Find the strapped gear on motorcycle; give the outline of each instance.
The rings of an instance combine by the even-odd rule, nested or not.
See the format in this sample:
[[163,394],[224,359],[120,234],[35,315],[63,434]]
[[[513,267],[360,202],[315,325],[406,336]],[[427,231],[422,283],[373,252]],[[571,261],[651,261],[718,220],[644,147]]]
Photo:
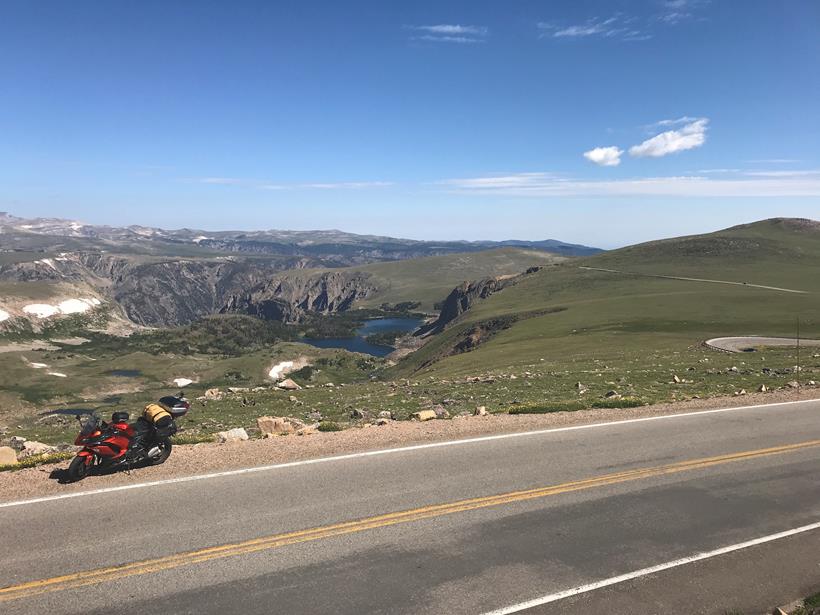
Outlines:
[[169,437],[177,431],[176,425],[173,418],[166,408],[158,404],[150,403],[145,408],[143,412],[143,418],[154,426],[156,432],[159,437]]
[[112,414],[112,423],[127,423],[130,417],[129,412],[119,411]]

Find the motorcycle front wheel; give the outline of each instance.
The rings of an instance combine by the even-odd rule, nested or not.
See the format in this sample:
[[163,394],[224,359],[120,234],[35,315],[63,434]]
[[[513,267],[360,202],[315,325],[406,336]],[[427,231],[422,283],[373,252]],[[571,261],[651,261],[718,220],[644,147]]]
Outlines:
[[72,461],[68,469],[68,478],[70,482],[75,482],[81,480],[87,476],[90,473],[93,463],[86,463],[87,459],[86,457],[77,456]]
[[172,446],[171,440],[168,438],[159,438],[155,446],[160,450],[159,454],[148,457],[148,464],[153,466],[161,464],[165,462],[171,454]]

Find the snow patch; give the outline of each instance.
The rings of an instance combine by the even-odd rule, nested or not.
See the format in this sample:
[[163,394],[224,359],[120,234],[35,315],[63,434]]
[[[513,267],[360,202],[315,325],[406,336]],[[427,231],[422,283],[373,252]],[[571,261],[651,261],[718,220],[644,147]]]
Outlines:
[[176,378],[172,381],[175,385],[176,386],[182,388],[191,384],[194,380],[186,378],[179,377],[181,378]]
[[66,374],[58,372],[48,372],[48,375],[50,375],[62,378],[66,378],[67,376]]
[[47,304],[30,304],[23,307],[23,311],[24,313],[33,315],[39,318],[47,318],[59,313],[60,311],[59,307]]
[[286,375],[292,372],[297,371],[311,364],[308,357],[303,356],[291,361],[283,361],[270,368],[268,375],[271,379],[277,381]]
[[0,322],[2,322],[9,319],[10,318],[10,314],[4,310],[0,309]]
[[204,240],[210,239],[209,237],[205,236],[198,236],[192,239],[193,243],[198,243]]
[[50,367],[47,364],[34,362],[30,362],[29,364],[31,368],[37,369],[41,369]]
[[39,318],[47,318],[59,314],[75,314],[85,312],[92,308],[101,304],[101,300],[93,298],[69,299],[65,300],[56,305],[46,304],[30,304],[23,307],[23,311],[27,314],[33,315]]
[[293,369],[294,361],[284,361],[280,363],[273,366],[269,371],[268,376],[272,379],[277,380],[286,373],[286,369],[287,370]]
[[50,267],[55,270],[57,270],[56,266],[54,264],[53,260],[48,258],[44,258],[46,259],[41,259],[35,262],[44,264]]

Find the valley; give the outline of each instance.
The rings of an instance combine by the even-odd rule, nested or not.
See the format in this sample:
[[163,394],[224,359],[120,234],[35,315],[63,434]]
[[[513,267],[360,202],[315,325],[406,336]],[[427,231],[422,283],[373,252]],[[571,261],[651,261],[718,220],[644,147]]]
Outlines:
[[[259,433],[255,420],[263,415],[294,417],[306,425],[330,424],[343,429],[373,424],[380,414],[402,421],[425,409],[449,418],[472,414],[481,406],[491,413],[521,414],[629,407],[772,390],[793,391],[820,380],[820,354],[804,347],[799,366],[795,347],[758,347],[756,352],[732,354],[705,347],[704,340],[728,336],[793,336],[798,317],[804,338],[820,338],[820,231],[817,223],[777,218],[712,234],[660,241],[589,256],[567,256],[513,247],[337,268],[270,269],[271,263],[183,260],[171,265],[144,256],[139,264],[115,262],[113,256],[84,257],[49,264],[13,263],[17,278],[4,284],[3,310],[14,312],[8,301],[12,291],[44,303],[54,289],[70,283],[102,300],[87,312],[37,321],[27,329],[13,317],[1,323],[6,352],[0,353],[0,427],[6,438],[15,435],[50,443],[70,441],[76,428],[74,414],[95,410],[107,415],[116,407],[136,411],[148,401],[178,390],[181,378],[194,409],[182,422],[178,442],[210,440],[216,432],[242,426],[252,437]],[[368,318],[423,318],[426,322],[415,335],[392,335],[401,351],[382,357],[308,345],[299,340],[350,337]],[[296,361],[300,369],[269,376],[272,367]],[[301,390],[281,390],[274,385],[284,376],[293,380]],[[160,298],[164,292],[173,303],[196,305],[196,310],[177,309]],[[112,321],[129,330],[130,336],[112,335]],[[793,294],[767,287],[799,290]]]

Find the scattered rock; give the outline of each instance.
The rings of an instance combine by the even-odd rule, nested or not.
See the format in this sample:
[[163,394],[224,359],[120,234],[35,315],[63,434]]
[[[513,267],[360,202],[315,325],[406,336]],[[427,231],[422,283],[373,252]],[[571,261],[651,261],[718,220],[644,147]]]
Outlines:
[[245,392],[250,391],[249,387],[228,387],[228,391],[232,393]]
[[608,399],[620,399],[621,395],[615,390],[611,390],[606,393],[605,393],[604,397]]
[[786,386],[790,388],[799,388],[800,385],[799,382],[795,381],[789,381]]
[[370,418],[370,413],[366,410],[355,408],[350,412],[350,418],[357,420],[366,420]]
[[761,392],[765,392],[769,391],[769,389],[765,384],[761,384],[757,391],[763,393]]
[[816,386],[816,382],[813,380],[809,380],[807,383],[808,386]]
[[677,384],[679,384],[683,382],[681,378],[679,376],[675,375],[673,377],[673,382]]
[[57,452],[57,448],[40,442],[32,441],[26,441],[23,450],[19,453],[18,457],[20,460],[37,455],[49,454]]
[[737,373],[739,371],[737,367],[735,366],[733,366],[729,368],[726,370],[729,372]]
[[379,412],[378,417],[381,419],[386,419],[391,420],[394,418],[392,412],[388,410],[384,410]]
[[575,387],[579,394],[583,394],[587,392],[587,387],[579,381],[575,385]]
[[300,390],[301,386],[294,381],[292,379],[288,378],[277,383],[277,388],[284,390]]
[[489,414],[485,406],[477,406],[474,412],[475,417],[476,416],[486,416]]
[[420,421],[425,421],[432,420],[437,418],[436,412],[432,410],[422,410],[411,414],[411,418]]
[[323,420],[323,416],[320,412],[316,411],[312,411],[307,415],[310,420],[315,422],[319,422]]
[[288,399],[289,399],[290,402],[297,402],[299,401],[297,397],[292,395],[290,395]]
[[244,428],[234,428],[229,430],[217,433],[216,438],[219,443],[224,443],[242,441],[246,441],[250,438]]
[[12,436],[10,439],[10,446],[17,451],[22,451],[27,440],[27,439],[21,436]]
[[210,388],[212,389],[207,389],[204,396],[205,400],[213,400],[217,401],[222,399],[223,394],[219,388]]
[[382,417],[381,417],[376,420],[375,424],[378,426],[383,426],[388,424],[392,421],[390,419]]
[[16,451],[12,448],[7,446],[0,446],[0,465],[14,465],[18,463]]
[[747,394],[747,393],[745,389],[741,389],[741,390],[735,392],[734,395],[735,396],[743,396]]
[[327,388],[334,388],[335,386],[336,385],[332,382],[327,382],[329,383],[325,383],[323,386]]
[[441,419],[450,418],[450,414],[442,405],[437,405],[432,408],[432,410],[435,414],[436,418]]

